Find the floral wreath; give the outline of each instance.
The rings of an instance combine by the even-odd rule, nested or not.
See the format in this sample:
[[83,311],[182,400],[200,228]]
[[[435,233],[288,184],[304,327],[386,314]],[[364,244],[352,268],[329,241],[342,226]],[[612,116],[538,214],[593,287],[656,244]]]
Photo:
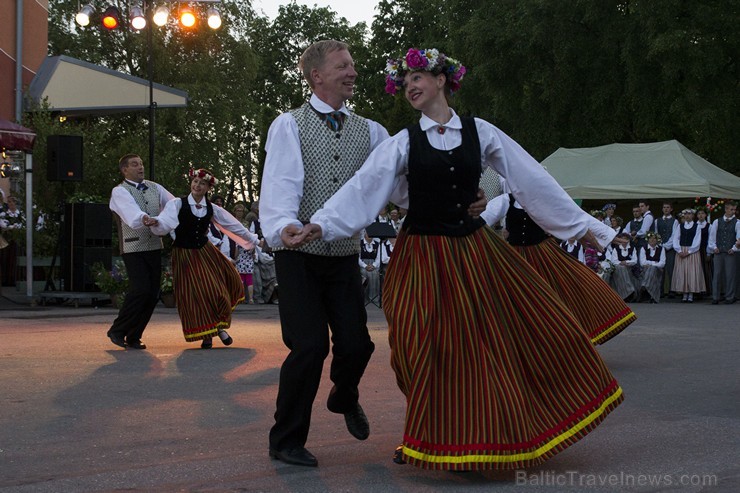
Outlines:
[[648,240],[652,238],[656,238],[659,244],[660,242],[661,244],[662,240],[661,235],[657,233],[652,231],[648,231],[645,236],[647,240]]
[[608,209],[616,209],[616,204],[614,203],[607,203],[602,207],[602,211],[604,211],[604,212]]
[[606,213],[602,210],[591,210],[590,213],[593,217],[597,218],[601,218],[601,219],[605,218]]
[[687,214],[696,214],[696,209],[690,208],[685,208],[687,209],[683,209],[681,212],[682,215]]
[[450,83],[450,92],[453,93],[460,89],[460,83],[467,71],[465,67],[459,61],[449,57],[433,48],[422,49],[410,48],[405,56],[395,59],[389,59],[386,66],[386,82],[385,91],[389,94],[395,95],[404,84],[404,77],[408,72],[417,71],[428,71],[435,75],[445,73]]
[[188,175],[191,180],[197,177],[208,182],[210,186],[217,185],[218,181],[210,170],[203,168],[196,169],[190,168]]

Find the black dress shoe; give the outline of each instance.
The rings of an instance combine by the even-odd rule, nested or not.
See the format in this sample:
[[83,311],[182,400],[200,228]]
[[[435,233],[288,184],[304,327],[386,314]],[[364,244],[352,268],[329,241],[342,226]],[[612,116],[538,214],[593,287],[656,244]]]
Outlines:
[[718,305],[719,303],[719,301],[717,300],[712,300],[711,304],[714,305]]
[[731,300],[726,300],[725,299],[724,304],[731,305],[729,304],[734,304],[736,301],[736,299],[729,299]]
[[297,447],[288,449],[278,450],[270,448],[269,451],[269,455],[272,459],[279,460],[288,464],[312,467],[318,467],[318,462],[315,456],[308,451],[305,447]]
[[147,346],[143,343],[140,341],[136,341],[134,342],[126,341],[127,347],[135,349],[139,349],[141,350],[146,349]]
[[356,403],[355,408],[344,414],[346,425],[350,434],[359,440],[364,440],[368,438],[370,432],[369,423],[363,410],[359,403]]
[[210,339],[204,339],[203,341],[202,339],[201,348],[204,349],[211,349],[212,347],[212,340]]
[[119,335],[115,334],[113,334],[109,332],[107,335],[110,339],[112,343],[120,347],[125,348],[126,348],[126,343],[123,337]]
[[393,456],[393,462],[397,464],[402,465],[406,464],[405,460],[403,458],[403,445],[399,445],[395,450]]

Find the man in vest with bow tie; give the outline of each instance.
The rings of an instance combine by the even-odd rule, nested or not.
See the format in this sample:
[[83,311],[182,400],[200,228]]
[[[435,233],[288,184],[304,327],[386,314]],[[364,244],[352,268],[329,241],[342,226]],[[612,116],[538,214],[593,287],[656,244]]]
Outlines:
[[110,204],[118,225],[118,234],[120,245],[120,251],[129,279],[129,288],[119,313],[107,333],[112,343],[123,348],[146,349],[146,345],[141,340],[142,334],[151,317],[157,302],[160,288],[162,239],[150,232],[149,226],[157,225],[157,216],[169,200],[174,199],[173,195],[163,187],[155,182],[144,180],[144,166],[141,158],[134,154],[127,154],[119,160],[119,169],[125,179],[112,190]]

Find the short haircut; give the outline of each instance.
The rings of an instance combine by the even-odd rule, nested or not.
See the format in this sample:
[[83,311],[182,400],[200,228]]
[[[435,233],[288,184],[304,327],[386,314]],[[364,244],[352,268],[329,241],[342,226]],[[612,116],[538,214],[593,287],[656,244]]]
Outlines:
[[119,169],[121,172],[124,168],[128,166],[130,160],[134,158],[138,158],[141,159],[139,155],[135,154],[126,154],[119,159]]
[[733,206],[737,207],[737,202],[736,202],[733,200],[729,200],[725,202],[725,207],[729,206]]
[[312,44],[304,51],[299,60],[299,68],[311,88],[313,88],[313,82],[311,78],[311,74],[312,70],[319,68],[323,65],[327,54],[335,51],[348,50],[348,46],[346,43],[334,40],[322,40]]
[[648,201],[643,199],[642,199],[638,201],[638,205],[640,204],[644,204],[649,207],[650,205]]

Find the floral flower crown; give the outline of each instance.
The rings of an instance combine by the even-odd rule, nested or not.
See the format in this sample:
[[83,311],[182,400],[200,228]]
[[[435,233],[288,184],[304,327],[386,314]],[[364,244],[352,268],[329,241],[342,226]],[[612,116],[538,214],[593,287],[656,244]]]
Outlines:
[[467,71],[465,67],[457,60],[448,57],[444,54],[433,48],[422,49],[410,48],[405,56],[395,59],[389,59],[386,66],[386,92],[393,95],[404,85],[404,77],[408,72],[417,71],[428,71],[435,75],[445,73],[448,79],[451,94],[460,89],[460,83]]
[[196,177],[208,182],[210,186],[217,185],[218,181],[210,170],[203,168],[196,169],[190,168],[188,175],[191,180]]
[[648,240],[652,238],[656,238],[659,243],[662,241],[661,235],[657,233],[652,231],[648,231],[645,236]]
[[604,218],[606,214],[605,213],[603,210],[591,210],[590,213],[593,217],[598,218]]

